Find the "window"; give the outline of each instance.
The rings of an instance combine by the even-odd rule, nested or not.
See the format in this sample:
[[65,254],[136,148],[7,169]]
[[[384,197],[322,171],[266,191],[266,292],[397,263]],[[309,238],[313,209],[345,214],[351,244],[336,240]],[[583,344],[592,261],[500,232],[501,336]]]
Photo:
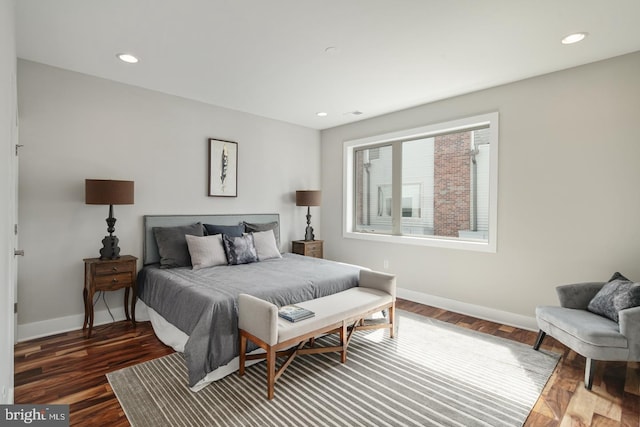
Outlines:
[[496,252],[497,169],[498,147],[498,112],[444,123],[352,141],[344,142],[344,170],[345,196],[344,237]]

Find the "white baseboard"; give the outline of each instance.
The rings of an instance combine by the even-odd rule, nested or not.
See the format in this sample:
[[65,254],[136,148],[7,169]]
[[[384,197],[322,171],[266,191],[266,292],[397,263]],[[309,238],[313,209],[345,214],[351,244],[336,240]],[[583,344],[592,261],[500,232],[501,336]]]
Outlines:
[[6,386],[4,386],[3,388],[2,386],[2,391],[0,399],[0,404],[5,405],[10,405],[14,404],[14,387],[6,388]]
[[397,297],[419,303],[478,318],[527,330],[538,331],[537,323],[535,318],[514,313],[462,302],[446,298],[431,295],[407,289],[397,288]]
[[[64,317],[18,325],[18,342],[26,341],[32,339],[38,338],[81,329],[84,322],[84,314],[79,314]],[[111,309],[114,318],[112,319],[107,310],[102,310],[94,312],[94,327],[96,326],[127,319],[124,312],[124,306]],[[149,320],[148,314],[144,305],[139,303],[136,306],[136,321],[144,321]]]

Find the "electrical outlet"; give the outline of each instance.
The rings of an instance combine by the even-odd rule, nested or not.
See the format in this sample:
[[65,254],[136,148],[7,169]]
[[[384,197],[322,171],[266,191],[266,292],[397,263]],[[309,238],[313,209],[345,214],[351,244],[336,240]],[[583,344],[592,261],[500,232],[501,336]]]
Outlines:
[[383,263],[383,267],[385,270],[389,268],[389,263],[388,259],[384,259]]

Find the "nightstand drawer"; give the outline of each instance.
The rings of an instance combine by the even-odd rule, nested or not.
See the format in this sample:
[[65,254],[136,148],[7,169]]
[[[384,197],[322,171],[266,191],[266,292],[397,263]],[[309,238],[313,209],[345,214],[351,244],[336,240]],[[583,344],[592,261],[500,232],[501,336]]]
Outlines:
[[119,288],[132,286],[132,274],[129,272],[124,272],[124,273],[96,276],[95,280],[95,284],[96,290],[114,290]]
[[308,256],[312,257],[316,257],[321,258],[322,256],[322,247],[309,247],[311,248],[307,248],[305,255]]
[[134,272],[135,265],[132,261],[127,263],[109,263],[99,264],[95,265],[95,275],[97,276],[108,275],[126,272],[130,273]]
[[322,246],[322,243],[318,241],[314,241],[310,243],[307,243],[306,246],[306,250],[311,252],[313,251],[317,251],[321,250]]

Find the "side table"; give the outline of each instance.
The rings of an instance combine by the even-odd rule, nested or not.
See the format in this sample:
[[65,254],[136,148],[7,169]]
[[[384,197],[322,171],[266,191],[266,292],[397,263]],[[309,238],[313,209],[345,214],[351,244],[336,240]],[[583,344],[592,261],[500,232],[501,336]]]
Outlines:
[[[94,321],[94,305],[93,307],[94,294],[98,291],[112,291],[125,288],[124,303],[125,314],[127,320],[131,320],[135,327],[135,306],[137,298],[136,276],[137,272],[137,258],[130,255],[124,255],[117,259],[110,259],[90,258],[84,259],[85,271],[84,288],[83,293],[85,313],[83,331],[88,329],[87,338],[91,337],[92,329]],[[129,302],[129,297],[130,289],[133,290],[130,305]]]
[[296,241],[292,241],[292,252],[296,254],[313,257],[319,258],[323,258],[323,240],[313,240],[311,241],[300,240]]

